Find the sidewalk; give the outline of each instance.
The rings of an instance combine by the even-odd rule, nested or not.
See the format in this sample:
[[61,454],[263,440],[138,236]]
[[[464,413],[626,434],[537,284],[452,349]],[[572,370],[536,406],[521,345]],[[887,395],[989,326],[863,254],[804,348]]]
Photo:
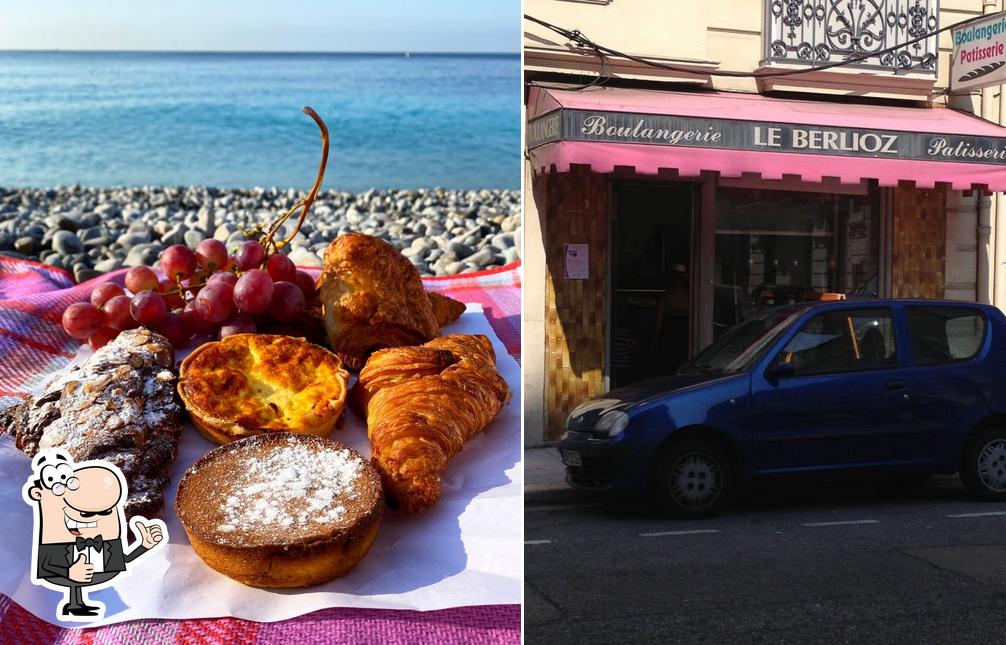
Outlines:
[[581,496],[583,492],[569,486],[565,481],[565,470],[556,446],[552,445],[524,449],[524,496],[525,504],[544,504],[565,501]]

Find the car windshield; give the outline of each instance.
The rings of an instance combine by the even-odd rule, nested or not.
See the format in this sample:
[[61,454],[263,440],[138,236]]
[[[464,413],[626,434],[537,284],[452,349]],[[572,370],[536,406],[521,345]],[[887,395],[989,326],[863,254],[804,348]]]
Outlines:
[[800,314],[800,309],[782,308],[767,311],[745,322],[726,333],[688,362],[681,367],[680,372],[712,371],[728,373],[744,371],[760,358],[769,347],[774,339]]

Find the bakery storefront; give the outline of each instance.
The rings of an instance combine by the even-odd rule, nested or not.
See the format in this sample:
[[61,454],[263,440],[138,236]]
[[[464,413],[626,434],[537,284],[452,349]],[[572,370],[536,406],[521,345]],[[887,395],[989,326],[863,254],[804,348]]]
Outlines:
[[[770,98],[758,95],[715,92],[677,92],[606,88],[577,91],[531,88],[528,98],[527,144],[532,173],[530,189],[543,244],[545,364],[539,373],[544,400],[544,440],[559,438],[567,413],[580,402],[641,379],[667,373],[726,330],[768,306],[837,297],[912,297],[976,299],[975,230],[971,231],[969,267],[958,268],[954,253],[968,245],[948,239],[948,218],[987,203],[990,191],[1006,191],[1006,130],[968,114],[945,108],[915,108]],[[525,365],[533,380],[536,367]]]

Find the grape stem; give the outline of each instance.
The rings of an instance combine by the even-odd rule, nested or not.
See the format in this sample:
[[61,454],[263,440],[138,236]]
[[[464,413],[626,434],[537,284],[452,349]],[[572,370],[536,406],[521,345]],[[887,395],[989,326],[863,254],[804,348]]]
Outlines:
[[[267,233],[261,237],[260,242],[268,252],[271,244],[273,253],[277,252],[291,242],[302,226],[313,203],[321,187],[327,164],[329,152],[329,135],[327,127],[319,115],[310,107],[304,107],[303,112],[311,117],[316,123],[321,131],[322,147],[322,155],[317,176],[311,191],[271,224]],[[186,292],[194,292],[206,285],[208,275],[201,281],[190,280],[187,285],[183,285],[181,279],[176,277],[177,288],[163,293],[162,297],[173,295],[179,295],[184,298]],[[274,238],[279,229],[294,213],[299,207],[301,211],[296,226],[290,235],[278,242]],[[240,229],[249,238],[261,233],[261,227],[257,226],[250,230]],[[233,269],[236,274],[241,275],[241,270]]]
[[177,288],[158,294],[164,297],[174,295],[178,295],[185,299],[186,292],[194,293],[206,285],[209,277],[209,273],[203,278],[202,282],[195,280],[195,276],[189,280],[188,284],[183,284],[181,277],[176,277],[175,283]]
[[[329,136],[327,127],[319,115],[310,107],[304,107],[303,112],[312,118],[316,123],[321,131],[322,147],[322,154],[318,172],[314,185],[308,195],[296,203],[273,223],[266,234],[260,240],[261,244],[268,250],[271,244],[273,252],[277,252],[291,242],[299,231],[320,189],[326,168],[329,151]],[[293,231],[284,239],[277,242],[274,238],[279,229],[293,214],[299,207],[301,211],[297,223]]]

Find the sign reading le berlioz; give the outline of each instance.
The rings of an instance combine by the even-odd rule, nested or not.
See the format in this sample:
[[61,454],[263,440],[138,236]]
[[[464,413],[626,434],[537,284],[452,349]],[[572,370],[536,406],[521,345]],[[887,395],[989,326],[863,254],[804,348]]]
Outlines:
[[963,162],[1006,165],[1006,138],[912,132],[727,119],[576,110],[563,108],[534,119],[527,127],[528,148],[532,148],[554,141],[595,141],[691,147],[900,159]]

